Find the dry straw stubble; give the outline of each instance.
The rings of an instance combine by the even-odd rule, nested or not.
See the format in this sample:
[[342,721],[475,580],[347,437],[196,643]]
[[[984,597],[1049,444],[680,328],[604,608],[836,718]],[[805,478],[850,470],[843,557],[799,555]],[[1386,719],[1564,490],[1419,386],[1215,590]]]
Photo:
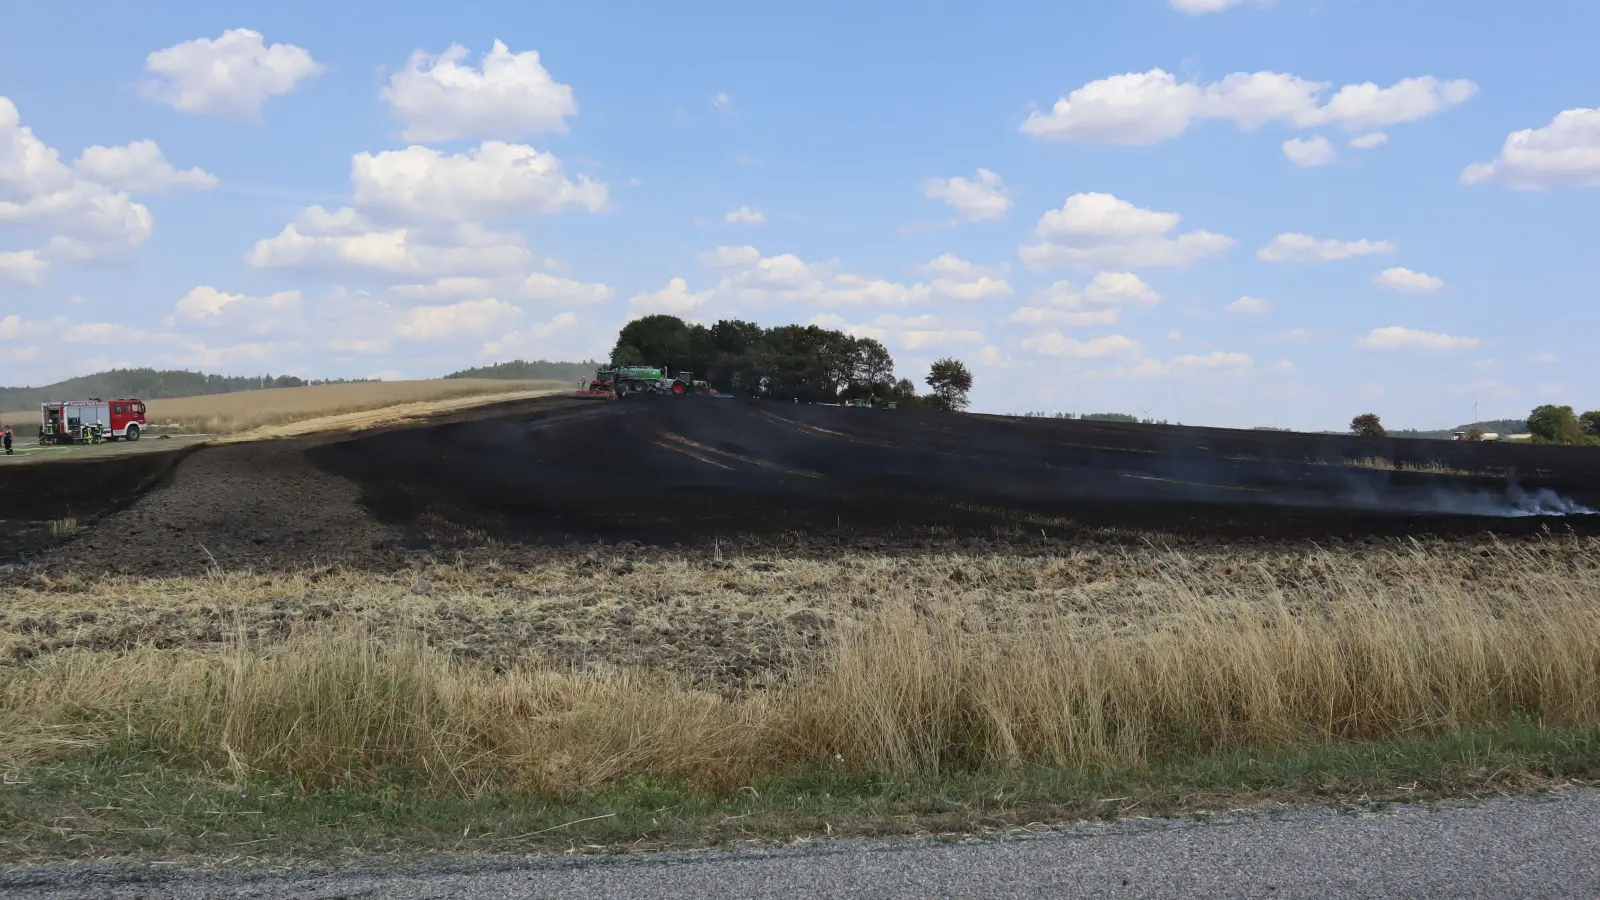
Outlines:
[[[822,653],[767,690],[713,691],[673,673],[597,667],[585,671],[528,663],[503,672],[435,650],[403,629],[377,634],[370,623],[326,625],[274,645],[237,644],[225,652],[142,649],[115,653],[61,652],[0,674],[0,751],[12,766],[77,749],[129,741],[238,776],[259,771],[317,788],[404,770],[430,791],[471,794],[512,789],[568,798],[636,777],[682,779],[725,792],[767,776],[818,769],[915,777],[1033,765],[1115,771],[1216,750],[1276,748],[1414,736],[1528,720],[1560,728],[1600,726],[1600,569],[1589,541],[1552,541],[1538,546],[1490,545],[1473,552],[1421,548],[1398,554],[1339,553],[1285,570],[1263,561],[1220,564],[1177,553],[1127,557],[1129,572],[1106,592],[986,617],[984,579],[1012,577],[1007,567],[963,559],[962,591],[894,595],[840,624]],[[855,570],[904,565],[908,562],[866,559]],[[1034,560],[1035,582],[1058,562]]]

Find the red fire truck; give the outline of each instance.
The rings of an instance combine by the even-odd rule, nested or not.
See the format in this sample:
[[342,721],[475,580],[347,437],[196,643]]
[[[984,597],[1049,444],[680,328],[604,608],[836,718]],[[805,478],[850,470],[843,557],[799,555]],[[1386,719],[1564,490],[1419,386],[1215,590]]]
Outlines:
[[131,398],[112,400],[88,399],[90,400],[48,402],[41,404],[40,443],[88,443],[100,440],[114,440],[120,438],[130,441],[137,441],[146,427],[146,405],[140,400]]

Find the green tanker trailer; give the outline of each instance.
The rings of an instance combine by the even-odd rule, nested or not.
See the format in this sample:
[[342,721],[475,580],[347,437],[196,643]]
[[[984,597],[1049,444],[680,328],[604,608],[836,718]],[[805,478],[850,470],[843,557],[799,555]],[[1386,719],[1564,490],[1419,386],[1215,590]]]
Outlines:
[[675,376],[668,376],[664,367],[640,366],[618,366],[601,368],[586,390],[579,393],[593,395],[613,393],[620,399],[631,395],[646,394],[686,395],[692,393],[710,393],[709,385],[702,381],[696,381],[690,372],[680,372]]

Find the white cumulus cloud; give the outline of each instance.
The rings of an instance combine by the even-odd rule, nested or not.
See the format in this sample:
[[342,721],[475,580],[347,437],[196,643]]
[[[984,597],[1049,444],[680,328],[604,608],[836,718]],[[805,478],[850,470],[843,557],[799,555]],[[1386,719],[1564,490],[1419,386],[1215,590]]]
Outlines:
[[299,291],[285,291],[262,297],[225,292],[208,285],[194,287],[178,301],[174,310],[173,321],[191,325],[215,325],[229,324],[257,334],[270,332],[287,326],[290,322],[284,317],[291,316],[299,310],[301,295]]
[[741,225],[762,225],[765,220],[763,213],[758,210],[754,210],[742,205],[739,209],[728,212],[723,218],[724,224]]
[[680,277],[674,277],[659,291],[637,294],[629,299],[629,312],[640,315],[660,314],[684,315],[692,312],[710,300],[712,291],[690,292],[686,280]]
[[522,298],[543,303],[573,306],[598,304],[612,298],[615,289],[603,283],[588,283],[562,277],[535,272],[528,275],[521,283],[519,293]]
[[10,281],[28,284],[40,283],[53,263],[94,259],[122,255],[142,244],[152,233],[152,219],[147,208],[133,201],[127,193],[88,179],[61,161],[60,153],[37,137],[29,126],[22,125],[19,110],[9,99],[0,95],[0,226],[34,237],[42,245],[32,248],[5,251],[0,271]]
[[11,251],[0,252],[0,279],[15,284],[27,286],[36,286],[41,283],[49,267],[49,263],[40,257],[37,250]]
[[242,28],[228,30],[216,39],[194,39],[148,54],[145,69],[156,77],[144,85],[141,92],[148,99],[167,104],[183,112],[235,116],[257,116],[266,98],[291,92],[301,82],[324,71],[307,50],[290,44],[266,45],[262,33]]
[[1136,274],[1124,272],[1103,272],[1097,274],[1088,286],[1081,293],[1075,290],[1069,282],[1057,281],[1046,290],[1045,295],[1049,302],[1062,308],[1077,309],[1087,306],[1096,307],[1123,306],[1153,306],[1160,302],[1162,296]]
[[158,193],[172,188],[209,189],[219,184],[215,176],[197,167],[179,171],[168,162],[157,144],[151,140],[139,140],[126,145],[111,147],[96,145],[85,148],[74,166],[75,171],[86,179],[111,188],[138,193]]
[[496,291],[497,281],[493,279],[473,276],[452,276],[438,279],[432,283],[420,284],[405,284],[392,287],[388,293],[399,299],[415,301],[432,301],[446,299],[479,298],[493,295]]
[[1024,348],[1041,355],[1080,359],[1102,359],[1116,357],[1136,356],[1142,353],[1142,343],[1122,335],[1110,335],[1085,341],[1069,338],[1056,331],[1039,336],[1022,339],[1021,344]]
[[934,329],[918,330],[906,330],[900,337],[900,343],[907,348],[913,350],[934,350],[986,344],[986,340],[981,331],[966,329]]
[[1382,146],[1387,143],[1389,139],[1387,134],[1382,132],[1375,132],[1359,136],[1349,141],[1348,146],[1362,150],[1370,150]]
[[1176,213],[1153,212],[1106,193],[1087,193],[1070,196],[1062,208],[1043,213],[1033,232],[1040,242],[1019,248],[1019,257],[1032,268],[1066,267],[1077,268],[1127,267],[1131,268],[1185,266],[1208,256],[1223,252],[1235,243],[1233,238],[1202,230],[1173,235],[1183,217]]
[[1064,326],[1082,328],[1117,324],[1123,308],[1154,306],[1162,300],[1161,295],[1134,273],[1104,272],[1096,275],[1090,285],[1081,292],[1068,281],[1057,281],[1041,292],[1040,299],[1046,306],[1024,306],[1008,316],[1004,321],[1011,324]]
[[557,82],[542,65],[538,51],[511,52],[505,43],[497,39],[478,68],[464,63],[470,55],[466,48],[454,43],[440,55],[415,50],[404,69],[393,74],[379,96],[405,124],[403,138],[413,141],[430,142],[464,139],[475,140],[496,139],[509,140],[533,134],[567,132],[566,119],[579,113],[571,86]]
[[247,264],[261,268],[344,270],[410,278],[508,275],[527,268],[533,257],[517,235],[493,232],[476,225],[463,224],[433,229],[377,226],[354,209],[345,208],[330,212],[317,205],[308,208],[276,236],[259,241],[246,256]]
[[1184,378],[1207,374],[1240,374],[1252,368],[1254,359],[1247,354],[1218,350],[1205,355],[1187,354],[1164,361],[1154,357],[1138,356],[1131,361],[1103,369],[1092,370],[1082,374],[1091,379],[1144,380],[1168,377]]
[[1282,149],[1285,156],[1296,165],[1302,168],[1310,168],[1328,165],[1337,161],[1338,154],[1326,137],[1317,136],[1309,139],[1290,139],[1283,144]]
[[941,200],[951,205],[968,221],[974,222],[1002,218],[1012,206],[1012,200],[999,175],[992,171],[980,168],[974,180],[959,176],[945,178],[931,178],[923,182],[924,195],[928,198]]
[[1386,89],[1372,83],[1344,86],[1323,102],[1331,84],[1273,72],[1237,73],[1207,84],[1183,81],[1158,67],[1147,72],[1116,75],[1084,85],[1058,100],[1048,112],[1034,111],[1020,127],[1021,133],[1049,140],[1108,144],[1151,145],[1180,135],[1196,120],[1215,118],[1230,120],[1243,129],[1253,129],[1277,120],[1298,127],[1338,126],[1351,130],[1367,130],[1421,119],[1466,101],[1476,93],[1477,85],[1466,80],[1442,81],[1432,76],[1405,79]]
[[1110,326],[1119,323],[1121,312],[1119,308],[1088,309],[1070,309],[1055,307],[1023,306],[1002,320],[1009,324],[1082,328]]
[[429,340],[463,335],[481,337],[497,331],[509,331],[522,318],[521,310],[507,302],[492,297],[439,306],[417,306],[407,311],[395,328],[395,332],[402,337],[419,340]]
[[1239,369],[1253,366],[1253,359],[1247,354],[1235,352],[1215,351],[1204,355],[1182,355],[1170,360],[1168,364],[1170,370],[1177,372],[1199,370]]
[[[483,356],[491,358],[553,358],[567,351],[563,346],[553,346],[551,342],[580,324],[577,316],[570,312],[561,312],[545,322],[534,323],[485,342],[480,350]],[[570,343],[570,338],[561,338],[565,342]]]
[[1476,349],[1484,343],[1478,338],[1462,337],[1395,326],[1374,329],[1356,341],[1357,346],[1366,349],[1395,350],[1415,349],[1424,350],[1449,350]]
[[1600,187],[1600,108],[1578,108],[1561,112],[1547,125],[1541,128],[1517,131],[1507,137],[1499,157],[1492,162],[1472,164],[1462,173],[1461,180],[1467,184],[1494,182],[1511,188],[1533,190],[1560,187]]
[[718,298],[737,303],[781,304],[802,303],[823,306],[846,306],[869,305],[903,306],[927,300],[934,292],[928,284],[908,284],[841,271],[833,263],[809,263],[790,253],[767,257],[751,246],[723,246],[700,256],[703,264],[723,274],[714,291]]
[[1222,12],[1252,2],[1262,5],[1268,4],[1272,0],[1170,0],[1172,7],[1190,15],[1201,15]]
[[1245,296],[1229,304],[1226,308],[1226,312],[1232,315],[1252,316],[1265,314],[1270,311],[1272,307],[1270,302],[1259,298]]
[[1334,239],[1320,239],[1302,233],[1285,233],[1279,235],[1256,255],[1263,261],[1278,263],[1321,262],[1343,260],[1361,256],[1396,253],[1398,248],[1390,241],[1374,241],[1366,239],[1351,241],[1342,241]]
[[525,277],[536,259],[517,232],[494,232],[481,222],[579,208],[598,211],[606,204],[606,186],[582,176],[568,178],[555,156],[524,146],[488,140],[478,147],[452,154],[417,145],[401,150],[354,154],[351,164],[354,206],[330,211],[319,206],[308,207],[276,236],[259,241],[245,259],[254,267],[343,271],[395,279],[433,281],[407,285],[403,290],[418,298],[455,296],[463,282],[448,279]]
[[1304,126],[1335,125],[1354,131],[1375,129],[1397,124],[1417,121],[1466,102],[1478,93],[1478,86],[1469,80],[1441,80],[1432,76],[1406,78],[1387,88],[1371,82],[1344,86],[1321,108],[1296,117],[1296,124]]
[[1445,282],[1439,278],[1400,267],[1393,267],[1385,270],[1374,277],[1374,283],[1382,288],[1403,293],[1433,293],[1445,288]]
[[977,301],[1011,296],[1013,292],[1012,285],[996,270],[978,265],[948,252],[915,269],[920,273],[935,276],[928,286],[933,294],[950,299],[962,301]]
[[533,214],[550,214],[580,205],[592,212],[603,209],[608,195],[605,186],[581,174],[576,180],[567,178],[557,157],[524,145],[487,141],[477,148],[455,155],[420,146],[376,153],[358,153],[352,158],[351,171],[356,206],[368,211],[406,219],[465,222]]

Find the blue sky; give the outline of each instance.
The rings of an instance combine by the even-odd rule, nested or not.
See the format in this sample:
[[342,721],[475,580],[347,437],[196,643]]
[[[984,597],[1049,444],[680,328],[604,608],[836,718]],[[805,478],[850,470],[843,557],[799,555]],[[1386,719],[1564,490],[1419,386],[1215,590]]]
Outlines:
[[1128,0],[1069,4],[730,3],[344,4],[33,4],[6,12],[0,56],[0,384],[40,383],[120,364],[327,376],[425,377],[509,357],[602,357],[627,317],[648,312],[824,324],[883,339],[910,378],[942,354],[966,359],[977,375],[976,410],[1133,411],[1193,423],[1329,428],[1371,409],[1393,426],[1448,427],[1471,418],[1520,415],[1543,401],[1600,407],[1594,250],[1600,147],[1600,72],[1592,63],[1595,4],[1311,0]]

